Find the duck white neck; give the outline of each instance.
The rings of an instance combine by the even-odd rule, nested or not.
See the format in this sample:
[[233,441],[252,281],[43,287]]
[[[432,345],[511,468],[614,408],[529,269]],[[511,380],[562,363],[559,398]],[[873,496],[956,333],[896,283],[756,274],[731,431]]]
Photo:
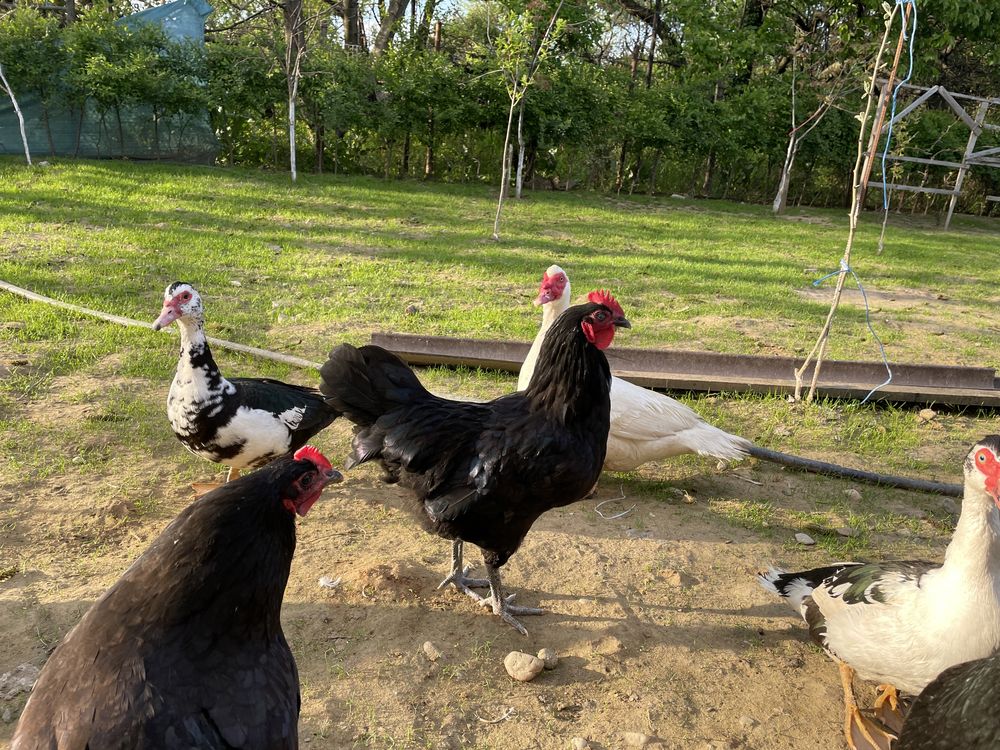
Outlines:
[[972,577],[1000,575],[1000,513],[990,496],[980,489],[966,483],[961,514],[951,541],[946,551],[943,568]]
[[186,317],[177,318],[177,323],[180,331],[181,349],[181,363],[202,353],[208,349],[202,321]]
[[519,391],[526,390],[534,371],[546,333],[557,318],[569,307],[571,296],[570,283],[567,281],[562,294],[559,298],[547,303],[542,306],[542,322],[539,330],[522,365],[519,375],[517,387]]

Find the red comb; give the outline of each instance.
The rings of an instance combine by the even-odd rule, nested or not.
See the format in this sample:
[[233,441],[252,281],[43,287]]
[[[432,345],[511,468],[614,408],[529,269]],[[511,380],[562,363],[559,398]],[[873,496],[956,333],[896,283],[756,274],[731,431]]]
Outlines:
[[617,315],[624,317],[624,311],[608,290],[596,290],[589,293],[587,298],[590,302],[603,305],[608,308]]
[[318,468],[322,470],[328,470],[332,468],[332,465],[318,449],[310,445],[305,445],[293,454],[294,460],[310,461]]

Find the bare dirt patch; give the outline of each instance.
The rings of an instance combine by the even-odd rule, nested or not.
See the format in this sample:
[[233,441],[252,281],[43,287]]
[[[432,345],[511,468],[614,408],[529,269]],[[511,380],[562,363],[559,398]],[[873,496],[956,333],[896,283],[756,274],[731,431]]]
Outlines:
[[[423,532],[406,513],[395,509],[401,490],[379,484],[375,470],[359,469],[330,491],[303,522],[282,618],[300,668],[303,696],[301,738],[311,748],[565,748],[573,736],[587,737],[595,748],[623,748],[627,732],[646,734],[665,748],[771,748],[838,747],[840,726],[839,687],[835,668],[810,642],[794,616],[755,585],[753,573],[771,561],[807,565],[826,561],[821,552],[790,547],[783,529],[770,538],[722,521],[707,508],[711,498],[770,496],[774,488],[807,495],[801,479],[767,467],[739,470],[763,483],[760,487],[709,466],[686,482],[697,500],[690,504],[661,489],[630,491],[626,504],[637,506],[627,518],[607,522],[592,511],[597,501],[619,495],[619,480],[606,475],[597,497],[544,515],[505,570],[507,582],[522,603],[545,607],[550,614],[526,619],[530,635],[526,639],[456,591],[436,589],[448,566],[450,544]],[[70,626],[191,497],[186,485],[166,482],[159,490],[160,512],[144,516],[126,505],[113,544],[86,546],[72,530],[91,523],[96,499],[107,492],[111,477],[67,483],[74,487],[51,506],[52,486],[23,486],[17,496],[5,495],[2,506],[33,509],[18,522],[31,525],[31,533],[4,537],[3,561],[18,560],[17,573],[0,583],[0,673],[27,662],[39,665]],[[561,663],[529,684],[513,682],[501,662],[511,649],[534,653],[544,647],[556,649]],[[429,639],[443,654],[430,662],[421,646]],[[347,430],[337,430],[332,453],[346,449]],[[20,695],[4,704],[15,718],[26,696]],[[322,575],[341,580],[333,589],[318,586]],[[0,741],[9,738],[14,724],[0,724]]]

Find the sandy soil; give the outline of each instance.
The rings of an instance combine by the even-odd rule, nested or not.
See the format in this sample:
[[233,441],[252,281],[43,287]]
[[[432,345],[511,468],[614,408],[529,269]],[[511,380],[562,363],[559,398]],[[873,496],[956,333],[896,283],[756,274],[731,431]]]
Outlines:
[[[329,491],[300,525],[299,542],[283,610],[285,630],[300,666],[303,700],[301,739],[310,748],[568,748],[573,737],[587,738],[593,748],[622,748],[639,733],[666,748],[840,748],[840,691],[835,668],[809,640],[795,617],[756,585],[753,573],[771,561],[803,566],[827,562],[823,552],[789,544],[793,529],[776,530],[771,539],[721,520],[707,511],[709,498],[780,498],[808,510],[808,491],[815,483],[766,466],[721,471],[707,460],[678,484],[692,491],[694,503],[656,483],[602,509],[608,513],[635,505],[627,518],[606,521],[593,511],[597,502],[621,494],[616,477],[605,474],[597,497],[544,515],[505,570],[506,581],[522,603],[545,607],[549,614],[525,619],[530,635],[525,638],[456,591],[435,589],[448,567],[450,544],[423,532],[396,506],[401,489],[380,485],[374,469],[362,467]],[[116,496],[114,476],[74,476],[71,469],[66,476],[0,490],[0,520],[4,522],[0,591],[0,674],[26,662],[38,666],[85,610],[192,496],[182,483],[160,485],[161,504],[151,514]],[[503,658],[511,649],[534,653],[545,646],[558,652],[560,664],[530,683],[516,683],[504,672]],[[7,743],[26,695],[0,700],[0,745]],[[335,451],[346,447],[346,429],[335,428],[327,439]],[[322,575],[341,580],[335,590],[318,586]],[[432,662],[421,647],[432,642],[442,656]],[[155,462],[135,467],[156,477]]]
[[[833,480],[805,477],[753,462],[727,469],[701,459],[647,465],[627,483],[629,496],[604,505],[605,514],[632,508],[626,517],[608,521],[594,511],[598,502],[622,496],[622,478],[604,474],[596,497],[543,515],[504,570],[506,583],[523,604],[545,607],[548,615],[525,618],[526,638],[455,590],[435,588],[449,567],[450,543],[424,533],[399,506],[400,488],[380,484],[375,467],[361,467],[328,491],[299,526],[299,542],[283,607],[284,630],[299,663],[303,699],[300,732],[303,748],[569,748],[573,737],[587,738],[595,750],[629,747],[643,734],[652,748],[840,748],[841,692],[835,666],[809,640],[797,617],[758,586],[753,573],[771,563],[805,567],[829,563],[826,551],[795,545],[791,527],[742,528],[713,511],[721,504],[758,500],[799,511],[817,511],[819,498],[842,497],[847,485]],[[30,423],[0,477],[0,676],[24,664],[40,666],[70,627],[192,497],[187,476],[177,470],[183,449],[167,435],[154,441],[150,454],[134,450],[127,426],[107,418],[104,396],[120,391],[159,402],[147,383],[77,375],[53,382],[46,396],[17,404],[18,417]],[[897,492],[886,495],[885,509],[901,513],[914,502],[934,511],[910,527],[872,539],[895,553],[941,558],[952,502]],[[504,672],[503,657],[513,649],[534,653],[543,647],[556,650],[560,664],[528,684],[515,682]],[[6,747],[27,695],[0,691],[0,747]],[[331,457],[347,454],[350,428],[338,422],[315,441]],[[16,460],[36,461],[66,461],[47,476],[18,466]],[[52,444],[52,435],[81,419],[97,426]],[[208,480],[214,467],[192,459],[187,463]],[[442,656],[432,662],[423,649],[429,640]],[[340,581],[334,589],[319,586],[321,576]],[[862,684],[859,698],[871,702],[872,688]],[[66,459],[75,453],[89,457],[87,465]],[[473,547],[466,560],[480,562]]]

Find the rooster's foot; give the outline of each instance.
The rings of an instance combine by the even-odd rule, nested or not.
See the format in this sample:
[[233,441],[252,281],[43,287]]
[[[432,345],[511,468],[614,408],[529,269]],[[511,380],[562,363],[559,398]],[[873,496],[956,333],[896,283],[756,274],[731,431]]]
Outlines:
[[453,540],[451,572],[436,588],[440,589],[449,584],[454,585],[456,589],[466,594],[478,602],[484,598],[470,589],[474,588],[482,588],[489,587],[490,583],[488,579],[478,579],[466,577],[473,566],[463,567],[463,542],[459,540]]
[[487,563],[487,570],[489,578],[491,593],[489,597],[481,597],[480,605],[491,607],[494,614],[498,616],[525,636],[529,635],[526,629],[513,615],[529,616],[545,614],[545,610],[538,608],[522,606],[518,606],[511,604],[516,594],[504,595],[503,588],[498,568]]
[[475,600],[479,601],[484,598],[470,589],[475,588],[484,588],[489,587],[489,581],[485,579],[471,578],[467,577],[468,573],[473,569],[473,566],[468,566],[460,570],[454,570],[445,578],[440,583],[437,588],[440,589],[450,584],[454,585],[456,589],[470,596]]

